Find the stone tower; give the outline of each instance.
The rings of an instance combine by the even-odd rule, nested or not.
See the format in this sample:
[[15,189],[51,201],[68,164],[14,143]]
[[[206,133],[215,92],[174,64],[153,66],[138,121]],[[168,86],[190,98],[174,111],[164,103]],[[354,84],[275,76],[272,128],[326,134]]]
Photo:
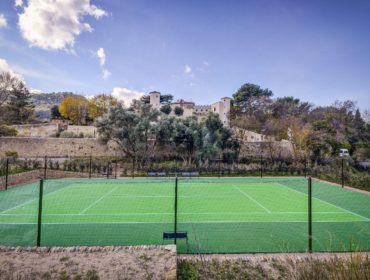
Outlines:
[[220,118],[223,123],[225,126],[229,126],[230,123],[229,122],[230,113],[231,103],[231,98],[227,97],[223,97],[222,99],[221,97],[222,107],[223,107],[222,111],[222,115],[220,115]]
[[151,105],[153,109],[158,109],[159,111],[160,107],[160,93],[155,91],[149,93],[150,97],[150,105]]

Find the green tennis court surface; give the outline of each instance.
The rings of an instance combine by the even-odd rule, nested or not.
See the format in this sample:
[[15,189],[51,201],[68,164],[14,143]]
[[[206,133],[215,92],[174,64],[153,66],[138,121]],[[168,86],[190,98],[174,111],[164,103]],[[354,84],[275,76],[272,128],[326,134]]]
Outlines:
[[[308,250],[308,219],[307,180],[303,178],[201,178],[197,179],[180,179],[178,185],[177,231],[187,232],[188,240],[177,240],[179,252],[204,253],[283,252],[300,252]],[[175,179],[127,179],[117,180],[93,179],[45,180],[42,212],[41,245],[50,246],[88,245],[125,245],[166,244],[174,242],[161,239],[164,232],[174,232]],[[313,251],[339,251],[370,250],[370,196],[365,194],[338,188],[322,182],[313,181]],[[0,245],[36,245],[39,198],[39,187],[37,182],[0,192]]]

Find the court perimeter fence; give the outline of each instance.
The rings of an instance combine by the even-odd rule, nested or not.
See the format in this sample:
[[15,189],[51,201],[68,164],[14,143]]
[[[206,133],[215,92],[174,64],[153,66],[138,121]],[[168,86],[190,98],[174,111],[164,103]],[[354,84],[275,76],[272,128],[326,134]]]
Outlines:
[[198,159],[189,164],[185,164],[181,158],[168,158],[160,157],[145,159],[139,159],[123,157],[45,157],[23,158],[12,157],[0,158],[0,189],[6,189],[11,186],[29,182],[39,179],[76,178],[105,178],[109,179],[121,177],[132,177],[161,176],[173,177],[194,171],[205,177],[222,177],[255,176],[261,177],[270,176],[299,176],[306,177],[310,176],[339,184],[356,187],[370,191],[370,175],[369,170],[365,170],[355,161],[350,158],[323,158],[313,162],[307,159],[279,158],[261,156],[245,157],[235,159],[226,155],[221,155],[211,160],[202,161]]
[[[114,169],[107,176],[112,180],[100,179],[41,179],[26,185],[14,187],[0,192],[0,244],[12,246],[92,246],[176,244],[180,253],[238,253],[261,252],[315,252],[338,251],[370,251],[370,204],[369,195],[330,185],[321,181],[303,177],[289,178],[149,178],[125,179],[113,180]],[[109,197],[109,215],[98,203]],[[93,213],[88,211],[94,207]]]

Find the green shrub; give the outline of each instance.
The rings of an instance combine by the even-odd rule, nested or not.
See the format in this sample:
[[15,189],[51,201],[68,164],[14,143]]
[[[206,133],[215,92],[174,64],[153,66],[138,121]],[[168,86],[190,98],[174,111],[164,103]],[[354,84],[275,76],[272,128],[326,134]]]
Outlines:
[[6,158],[7,157],[18,158],[18,152],[16,151],[5,151]]
[[12,136],[16,136],[18,133],[18,132],[15,128],[4,125],[0,125],[0,137]]

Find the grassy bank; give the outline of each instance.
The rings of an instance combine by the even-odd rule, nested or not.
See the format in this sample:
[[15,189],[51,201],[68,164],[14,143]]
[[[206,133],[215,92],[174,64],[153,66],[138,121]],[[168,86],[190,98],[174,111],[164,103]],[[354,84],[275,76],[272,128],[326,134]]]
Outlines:
[[354,254],[345,256],[313,257],[295,257],[288,256],[285,258],[261,258],[257,260],[250,258],[227,259],[215,258],[182,259],[178,261],[178,280],[206,279],[209,280],[216,279],[220,280],[245,279],[283,279],[306,280],[337,279],[335,280],[361,280],[370,279],[370,258],[368,254]]

